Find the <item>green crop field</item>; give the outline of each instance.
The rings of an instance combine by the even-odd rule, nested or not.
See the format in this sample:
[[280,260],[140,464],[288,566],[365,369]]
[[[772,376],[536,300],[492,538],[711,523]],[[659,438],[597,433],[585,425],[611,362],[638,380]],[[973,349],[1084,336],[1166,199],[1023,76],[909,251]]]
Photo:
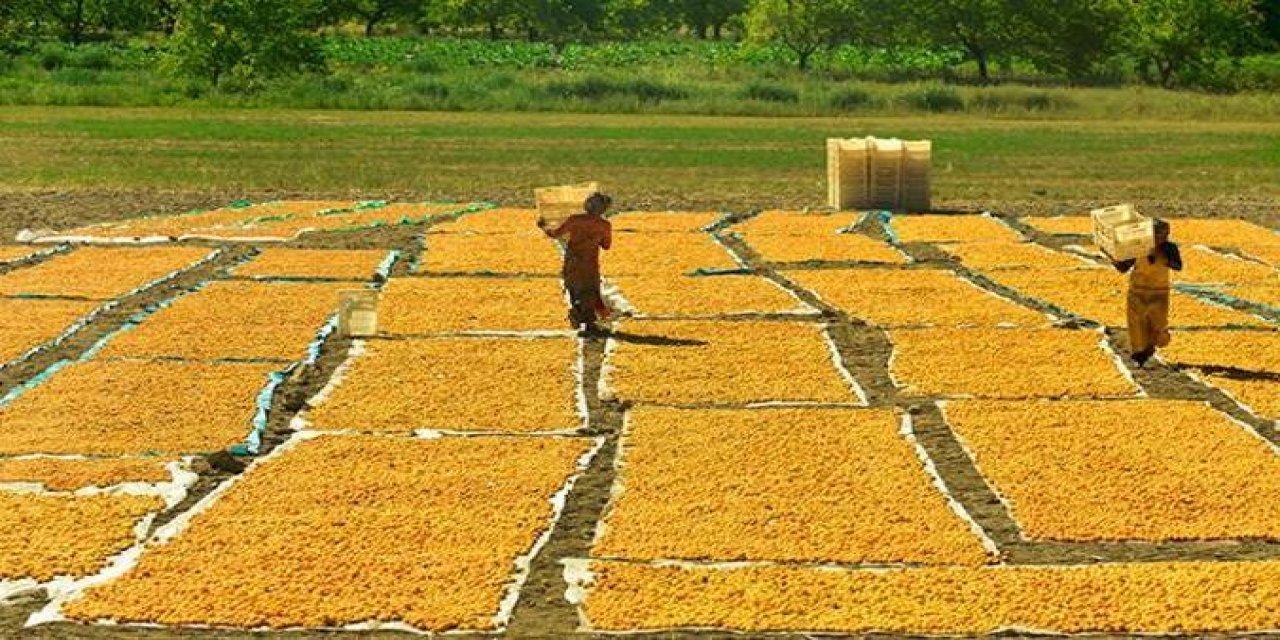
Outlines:
[[[123,194],[116,216],[165,203],[165,194],[206,195],[216,200],[276,193],[369,197],[485,199],[527,204],[534,186],[567,181],[600,180],[628,207],[719,207],[742,210],[763,207],[822,205],[825,192],[823,139],[830,136],[879,135],[935,140],[934,191],[942,206],[1053,209],[1120,200],[1186,206],[1269,205],[1280,196],[1280,122],[1059,121],[993,119],[959,115],[882,118],[739,118],[675,116],[381,112],[48,108],[31,107],[0,111],[0,188],[13,203],[35,192],[57,190],[65,200],[78,194]],[[40,224],[28,210],[22,223]],[[97,198],[92,209],[107,205]]]

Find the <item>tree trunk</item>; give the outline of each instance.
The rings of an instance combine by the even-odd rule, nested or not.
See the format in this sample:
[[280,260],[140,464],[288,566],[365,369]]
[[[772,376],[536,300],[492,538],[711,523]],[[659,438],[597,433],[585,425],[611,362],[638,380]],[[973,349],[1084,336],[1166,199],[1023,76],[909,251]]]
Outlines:
[[83,42],[84,34],[86,28],[84,16],[85,12],[85,0],[77,0],[68,27],[69,34],[72,44],[78,46]]
[[980,47],[973,47],[973,54],[978,65],[978,71],[979,79],[982,84],[990,84],[989,55],[986,50]]
[[1167,89],[1172,88],[1173,84],[1174,73],[1176,69],[1176,65],[1173,60],[1169,59],[1162,60],[1158,58],[1155,62],[1161,86]]
[[713,38],[717,41],[721,40],[722,37],[723,23],[716,23],[713,28]]
[[501,30],[496,20],[490,20],[488,23],[488,31],[490,40],[496,41],[500,39],[501,35]]
[[808,70],[809,68],[810,59],[815,52],[812,50],[797,50],[796,52],[798,56],[798,69],[803,72]]
[[380,17],[376,16],[366,17],[365,23],[364,36],[369,39],[375,35],[376,27],[380,21]]

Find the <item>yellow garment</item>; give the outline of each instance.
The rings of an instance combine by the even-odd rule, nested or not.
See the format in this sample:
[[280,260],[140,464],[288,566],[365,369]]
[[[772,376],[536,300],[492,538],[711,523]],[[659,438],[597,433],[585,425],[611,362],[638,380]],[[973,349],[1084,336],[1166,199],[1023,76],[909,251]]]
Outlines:
[[1169,261],[1164,251],[1157,249],[1150,254],[1156,258],[1153,262],[1148,255],[1137,258],[1130,273],[1129,291],[1127,299],[1127,321],[1131,348],[1134,353],[1146,352],[1169,345],[1168,317],[1170,294],[1170,268]]
[[1168,327],[1169,299],[1169,291],[1139,290],[1131,287],[1127,300],[1127,316],[1129,339],[1133,353],[1139,353],[1168,345],[1171,339]]
[[1153,263],[1148,255],[1135,259],[1133,268],[1130,272],[1130,290],[1151,291],[1168,291],[1170,287],[1170,268],[1169,261],[1164,251],[1157,249],[1151,253],[1156,257]]

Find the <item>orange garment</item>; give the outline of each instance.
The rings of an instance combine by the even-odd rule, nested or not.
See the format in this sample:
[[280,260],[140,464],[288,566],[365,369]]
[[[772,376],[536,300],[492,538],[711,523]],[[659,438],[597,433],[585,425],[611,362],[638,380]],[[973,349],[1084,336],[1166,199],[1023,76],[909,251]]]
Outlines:
[[1151,353],[1157,348],[1168,346],[1171,339],[1168,320],[1170,297],[1171,269],[1182,269],[1181,256],[1175,244],[1168,243],[1155,249],[1148,255],[1123,263],[1122,268],[1129,268],[1129,287],[1126,312],[1130,344],[1133,353]]
[[581,324],[593,325],[597,316],[607,317],[610,313],[601,293],[599,251],[610,249],[612,241],[612,225],[605,217],[586,214],[578,214],[568,218],[557,228],[548,233],[553,237],[565,241],[565,254],[562,272],[565,289],[569,293],[571,304],[570,323],[576,327]]
[[584,214],[569,216],[561,225],[551,232],[552,237],[565,240],[566,244],[564,271],[566,279],[589,278],[599,280],[600,274],[599,250],[609,250],[612,240],[612,230],[611,223],[603,217]]

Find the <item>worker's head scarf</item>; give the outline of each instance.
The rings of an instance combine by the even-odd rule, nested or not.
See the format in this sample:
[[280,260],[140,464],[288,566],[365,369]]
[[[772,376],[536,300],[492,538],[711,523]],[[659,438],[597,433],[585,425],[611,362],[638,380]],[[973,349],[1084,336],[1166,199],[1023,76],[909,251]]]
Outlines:
[[1154,235],[1166,237],[1170,234],[1170,224],[1166,221],[1162,219],[1153,219],[1153,227]]
[[597,215],[603,215],[612,204],[612,199],[607,195],[599,192],[595,192],[584,201],[584,209],[588,214]]

